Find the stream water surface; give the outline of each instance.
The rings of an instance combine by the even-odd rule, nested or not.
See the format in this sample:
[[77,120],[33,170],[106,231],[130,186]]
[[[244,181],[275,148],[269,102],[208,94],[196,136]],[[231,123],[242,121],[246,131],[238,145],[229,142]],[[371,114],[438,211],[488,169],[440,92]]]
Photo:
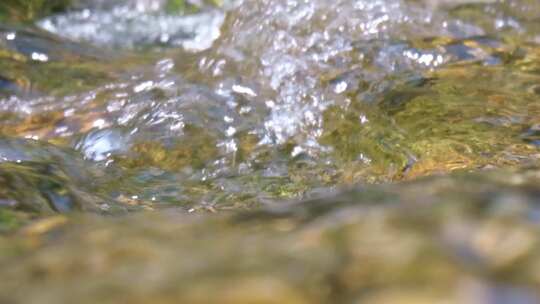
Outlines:
[[446,303],[517,304],[540,303],[540,4],[537,0],[264,0],[252,1],[78,0],[61,9],[52,6],[47,14],[14,13],[24,11],[11,0],[0,6],[0,277],[0,303]]

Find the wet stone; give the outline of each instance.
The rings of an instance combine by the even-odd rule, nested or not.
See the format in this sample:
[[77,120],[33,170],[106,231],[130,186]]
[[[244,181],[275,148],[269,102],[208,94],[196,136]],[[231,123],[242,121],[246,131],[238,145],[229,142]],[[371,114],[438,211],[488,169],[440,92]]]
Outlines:
[[335,0],[264,0],[256,1],[128,0],[32,1],[0,0],[0,278],[0,302],[13,303],[415,303],[537,303],[539,298],[539,163],[540,3],[536,0]]

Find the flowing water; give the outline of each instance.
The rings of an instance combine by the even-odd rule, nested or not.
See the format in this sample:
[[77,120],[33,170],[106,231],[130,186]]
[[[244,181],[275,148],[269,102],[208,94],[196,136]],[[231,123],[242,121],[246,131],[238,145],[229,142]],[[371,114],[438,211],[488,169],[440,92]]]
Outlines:
[[32,7],[8,0],[0,8],[0,303],[514,303],[540,303],[540,186],[540,3],[536,0],[263,0],[251,1],[103,0],[53,1]]

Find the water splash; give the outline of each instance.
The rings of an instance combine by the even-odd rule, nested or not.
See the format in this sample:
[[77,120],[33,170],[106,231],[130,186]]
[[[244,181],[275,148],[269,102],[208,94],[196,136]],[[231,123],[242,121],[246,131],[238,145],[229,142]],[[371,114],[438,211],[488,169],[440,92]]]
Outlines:
[[85,9],[63,15],[55,16],[42,20],[37,24],[43,29],[76,40],[86,41],[96,45],[114,48],[120,47],[125,48],[139,48],[145,46],[179,46],[189,51],[197,52],[210,48],[215,40],[220,36],[220,28],[224,20],[224,12],[213,10],[185,16],[162,13],[163,5],[158,2],[146,3],[140,1],[136,3],[121,4],[103,8]]
[[[194,205],[233,207],[238,200],[248,205],[271,201],[275,198],[307,195],[321,188],[361,181],[374,182],[412,177],[435,171],[519,162],[533,159],[526,131],[534,123],[535,75],[534,16],[515,7],[536,7],[526,1],[448,3],[428,1],[315,1],[247,1],[218,8],[203,7],[197,14],[167,14],[164,1],[100,2],[41,20],[37,25],[80,43],[65,44],[70,51],[61,56],[43,40],[60,39],[7,27],[3,34],[10,61],[29,60],[45,71],[68,59],[84,64],[73,77],[86,85],[96,72],[89,65],[106,74],[102,82],[69,94],[48,90],[43,78],[33,77],[30,87],[40,87],[39,98],[17,93],[1,100],[2,109],[7,113],[4,131],[68,146],[115,173],[112,197],[136,197],[140,200],[175,202],[192,209]],[[84,52],[84,43],[117,48],[111,55],[97,60]],[[12,92],[24,91],[24,82],[10,75],[3,83]],[[49,59],[47,63],[33,60],[32,53],[38,51]],[[504,134],[496,145],[489,137]],[[509,27],[499,20],[513,20]],[[464,78],[470,81],[466,86],[459,85]],[[118,52],[130,58],[120,60]]]

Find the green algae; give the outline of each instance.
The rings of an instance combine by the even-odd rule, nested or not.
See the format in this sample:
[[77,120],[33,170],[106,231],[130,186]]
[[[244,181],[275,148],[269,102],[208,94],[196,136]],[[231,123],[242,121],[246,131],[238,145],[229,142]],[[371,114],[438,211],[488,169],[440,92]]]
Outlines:
[[9,210],[0,209],[0,234],[5,233],[11,232],[23,226],[25,222],[23,216],[22,219],[20,214],[13,211]]
[[201,2],[203,3],[197,2],[199,3],[194,3],[190,1],[180,0],[167,0],[165,8],[165,11],[170,14],[184,14],[195,13],[201,10],[201,6],[207,6],[209,5],[219,7],[223,5],[223,0],[206,0]]
[[184,129],[184,135],[181,142],[172,145],[172,147],[166,147],[160,143],[150,142],[144,142],[135,144],[132,150],[134,154],[131,158],[119,159],[121,165],[131,168],[152,166],[163,169],[182,169],[183,167],[190,166],[196,169],[200,169],[206,165],[208,161],[215,158],[217,154],[216,139],[202,129],[195,127],[186,126]]
[[332,107],[326,110],[324,116],[324,131],[321,142],[332,147],[338,159],[356,168],[359,175],[365,174],[367,168],[370,176],[379,175],[397,179],[439,172],[447,172],[456,169],[471,169],[486,166],[498,166],[521,165],[521,160],[528,160],[535,164],[537,152],[523,137],[524,130],[537,123],[538,111],[537,103],[538,95],[535,91],[535,85],[540,79],[534,69],[537,48],[527,49],[522,58],[504,67],[479,65],[473,62],[465,65],[454,65],[428,72],[423,76],[396,86],[381,99],[372,104],[366,104],[362,99],[345,107]]

